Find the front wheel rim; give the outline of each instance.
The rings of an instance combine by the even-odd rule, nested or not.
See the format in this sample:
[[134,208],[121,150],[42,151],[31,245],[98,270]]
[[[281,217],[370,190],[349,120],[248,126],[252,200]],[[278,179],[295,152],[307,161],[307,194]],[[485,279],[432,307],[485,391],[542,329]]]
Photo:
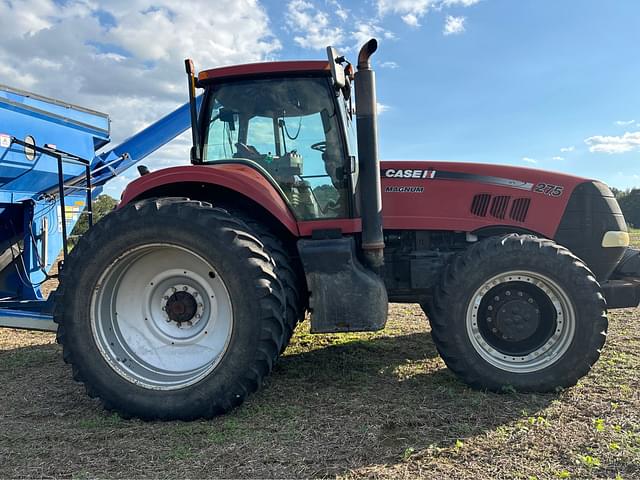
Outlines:
[[518,270],[499,274],[484,282],[473,294],[466,313],[466,327],[468,336],[474,349],[486,362],[502,370],[514,373],[533,373],[544,369],[558,361],[569,348],[574,338],[576,319],[575,308],[569,296],[559,284],[546,275],[530,271]]
[[166,244],[151,244],[129,250],[116,259],[105,271],[99,280],[92,296],[91,309],[91,324],[93,336],[101,355],[113,370],[130,382],[145,388],[159,390],[175,390],[194,384],[208,375],[217,367],[227,350],[233,327],[233,311],[230,296],[224,281],[215,268],[199,255],[181,246]]

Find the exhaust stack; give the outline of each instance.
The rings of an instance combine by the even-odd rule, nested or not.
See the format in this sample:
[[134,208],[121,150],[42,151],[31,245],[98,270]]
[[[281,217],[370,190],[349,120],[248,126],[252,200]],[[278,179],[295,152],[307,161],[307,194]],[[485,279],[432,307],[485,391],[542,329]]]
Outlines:
[[377,140],[377,116],[375,74],[371,67],[370,58],[377,49],[378,45],[376,39],[372,39],[362,46],[358,56],[357,72],[355,74],[357,137],[359,162],[361,214],[362,218],[362,246],[364,257],[369,267],[376,271],[383,265],[384,242],[382,220],[382,205],[380,169]]

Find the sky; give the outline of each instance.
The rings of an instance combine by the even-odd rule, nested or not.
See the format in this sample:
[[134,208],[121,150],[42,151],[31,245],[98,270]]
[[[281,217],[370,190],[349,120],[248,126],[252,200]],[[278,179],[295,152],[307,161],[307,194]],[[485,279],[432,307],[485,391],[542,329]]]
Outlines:
[[[355,61],[358,47],[372,35],[381,42],[373,63],[377,73],[380,146],[382,160],[448,160],[516,165],[559,171],[602,180],[623,190],[640,184],[640,0],[235,0],[181,1],[111,0],[0,0],[0,82],[105,112],[111,115],[113,146],[187,101],[183,59],[191,56],[199,69],[264,60],[325,59],[325,47],[330,44]],[[189,135],[183,135],[142,162],[152,170],[188,162]],[[106,192],[115,196],[138,173],[133,169],[109,184]]]

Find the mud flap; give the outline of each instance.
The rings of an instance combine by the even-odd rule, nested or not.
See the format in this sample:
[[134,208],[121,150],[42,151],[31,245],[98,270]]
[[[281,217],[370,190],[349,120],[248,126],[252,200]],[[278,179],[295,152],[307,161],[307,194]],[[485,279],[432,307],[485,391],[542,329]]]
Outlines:
[[310,296],[309,304],[311,312],[311,333],[323,333],[365,331],[376,331],[385,327],[388,309],[388,299],[385,286],[381,278],[364,267],[356,257],[354,238],[339,238],[318,240],[299,240],[297,245],[304,269]]

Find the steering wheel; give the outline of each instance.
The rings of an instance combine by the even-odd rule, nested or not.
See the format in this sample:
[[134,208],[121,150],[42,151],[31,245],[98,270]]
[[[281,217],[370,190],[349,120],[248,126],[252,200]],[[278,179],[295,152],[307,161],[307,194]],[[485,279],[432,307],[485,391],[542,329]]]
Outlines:
[[321,141],[323,142],[318,142],[311,145],[310,148],[314,150],[319,151],[323,153],[326,151],[326,141]]

